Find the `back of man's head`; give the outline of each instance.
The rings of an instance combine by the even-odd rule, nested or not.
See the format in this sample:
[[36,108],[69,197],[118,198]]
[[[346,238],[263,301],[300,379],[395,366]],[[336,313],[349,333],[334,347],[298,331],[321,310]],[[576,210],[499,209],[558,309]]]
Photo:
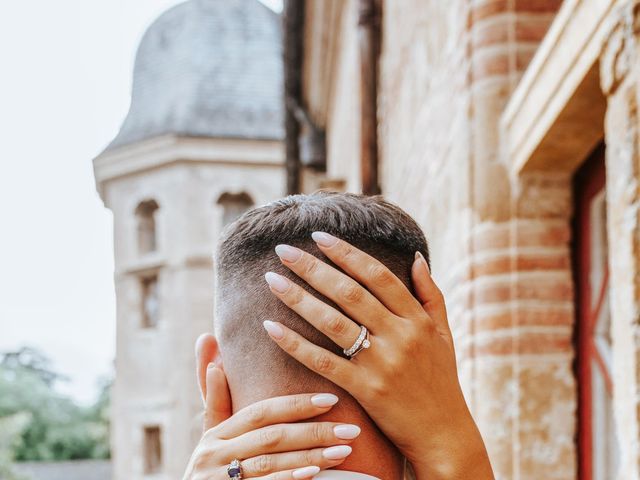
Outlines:
[[216,262],[217,274],[216,331],[231,392],[235,411],[247,405],[266,398],[290,394],[320,392],[335,392],[342,400],[329,414],[339,416],[340,407],[352,420],[333,416],[331,420],[352,421],[354,416],[364,421],[370,421],[359,406],[346,392],[304,367],[281,350],[268,336],[262,326],[263,321],[272,320],[280,322],[296,331],[314,343],[341,355],[341,349],[277,299],[270,291],[264,279],[266,271],[273,271],[286,276],[331,305],[336,306],[313,290],[281,264],[274,251],[276,244],[288,244],[298,247],[329,263],[310,237],[313,231],[324,231],[348,242],[378,259],[394,272],[409,287],[410,274],[415,252],[419,251],[429,260],[427,245],[423,232],[412,218],[398,207],[378,197],[367,197],[359,195],[321,192],[310,195],[291,196],[249,211],[227,228],[220,242]]

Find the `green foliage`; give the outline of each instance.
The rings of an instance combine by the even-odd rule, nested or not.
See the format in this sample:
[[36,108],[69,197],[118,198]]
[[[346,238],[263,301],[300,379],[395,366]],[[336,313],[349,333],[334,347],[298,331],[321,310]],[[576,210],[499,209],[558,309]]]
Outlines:
[[[89,459],[103,459],[109,457],[109,430],[108,416],[110,384],[104,383],[99,400],[91,407],[82,407],[75,404],[71,399],[56,392],[54,388],[56,382],[62,380],[62,376],[48,368],[50,364],[46,358],[35,350],[24,348],[22,350],[1,355],[0,368],[0,421],[16,425],[10,434],[0,438],[0,478],[3,478],[2,462],[19,461],[47,461]],[[3,423],[0,423],[0,431],[4,432]]]
[[7,480],[23,480],[13,471],[12,464],[13,457],[12,452],[14,448],[20,440],[20,434],[26,427],[31,419],[30,415],[26,413],[20,413],[0,418],[0,479]]

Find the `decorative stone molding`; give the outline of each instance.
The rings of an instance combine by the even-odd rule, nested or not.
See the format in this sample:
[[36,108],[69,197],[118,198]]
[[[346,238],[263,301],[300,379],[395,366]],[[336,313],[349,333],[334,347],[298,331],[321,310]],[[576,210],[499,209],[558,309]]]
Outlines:
[[523,171],[540,170],[570,172],[578,166],[602,138],[601,122],[606,106],[599,83],[597,64],[609,30],[607,21],[618,2],[614,0],[566,0],[563,4],[539,48],[504,110],[501,120],[502,158],[507,165],[513,177]]
[[620,84],[633,68],[638,69],[637,61],[640,57],[639,51],[640,45],[640,1],[625,2],[623,6],[619,7],[617,14],[612,16],[612,24],[609,37],[603,48],[600,60],[601,64],[601,83],[603,92],[607,95],[613,95]]
[[103,152],[93,160],[97,190],[102,194],[106,183],[116,179],[179,163],[204,163],[225,165],[266,166],[283,166],[284,150],[282,141],[184,137],[172,135],[167,135]]

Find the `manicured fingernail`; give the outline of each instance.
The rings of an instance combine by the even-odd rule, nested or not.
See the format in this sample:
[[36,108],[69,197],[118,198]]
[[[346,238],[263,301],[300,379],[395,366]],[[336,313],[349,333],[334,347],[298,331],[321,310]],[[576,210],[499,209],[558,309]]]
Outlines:
[[292,474],[293,478],[298,479],[306,479],[318,474],[320,472],[320,468],[316,466],[309,466],[307,467],[301,468],[293,471]]
[[302,255],[302,251],[294,247],[287,245],[278,245],[274,248],[276,253],[283,261],[292,263],[300,259]]
[[428,263],[420,251],[416,251],[415,255],[415,259],[416,261],[420,261],[421,263],[425,268],[428,274],[430,275],[430,269]]
[[289,289],[290,285],[288,279],[276,273],[272,272],[267,272],[265,275],[265,279],[269,286],[274,290],[279,293],[285,293]]
[[340,399],[335,395],[327,393],[322,393],[324,394],[320,394],[314,395],[311,399],[311,403],[316,406],[324,408],[334,406]]
[[208,364],[207,369],[207,370],[211,370],[215,368],[216,368],[216,364],[213,362],[212,362]]
[[311,236],[314,241],[318,244],[323,247],[330,247],[334,245],[338,242],[337,238],[327,233],[323,232],[313,232]]
[[340,439],[349,440],[357,438],[360,434],[361,430],[358,426],[354,425],[345,424],[343,425],[339,425],[334,428],[334,433],[336,437]]
[[322,456],[327,459],[332,460],[337,460],[344,459],[352,453],[352,448],[347,445],[343,445],[337,446],[327,448],[322,452]]
[[276,340],[281,340],[284,336],[284,331],[282,327],[278,324],[274,322],[270,321],[263,321],[263,325],[265,329],[270,336]]

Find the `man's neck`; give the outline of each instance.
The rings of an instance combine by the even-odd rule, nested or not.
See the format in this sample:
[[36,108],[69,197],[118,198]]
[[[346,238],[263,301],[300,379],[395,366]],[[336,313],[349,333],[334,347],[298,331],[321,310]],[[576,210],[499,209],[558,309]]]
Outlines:
[[336,406],[333,410],[313,420],[350,423],[355,424],[361,427],[361,434],[351,445],[353,449],[352,454],[340,465],[334,469],[366,474],[382,480],[396,480],[402,478],[404,471],[404,460],[394,445],[383,435],[372,421],[361,409],[343,408]]
[[[342,391],[333,391],[340,399],[339,403],[326,413],[308,421],[324,421],[354,424],[361,428],[361,433],[358,438],[351,443],[353,450],[344,462],[334,469],[337,470],[363,473],[381,480],[397,480],[403,478],[404,470],[404,459],[397,449],[378,428],[357,402],[350,396]],[[234,382],[230,382],[231,386],[234,412],[248,405],[271,397],[290,394],[292,392],[282,389],[274,389],[270,391],[261,391],[255,388],[249,389],[233,390]]]

